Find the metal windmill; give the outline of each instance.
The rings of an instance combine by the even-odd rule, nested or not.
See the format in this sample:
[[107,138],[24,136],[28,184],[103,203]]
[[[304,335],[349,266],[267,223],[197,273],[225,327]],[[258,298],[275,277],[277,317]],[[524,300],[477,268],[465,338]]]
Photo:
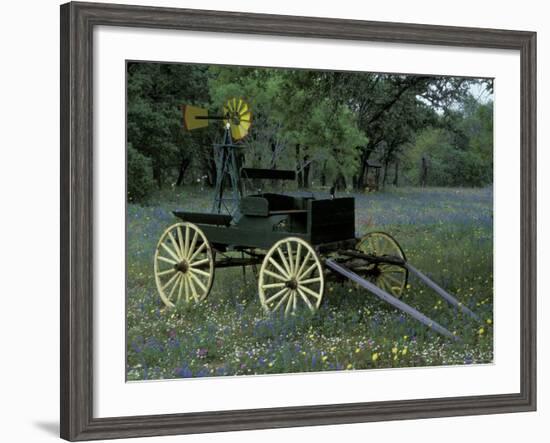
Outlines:
[[[208,109],[190,105],[183,105],[184,122],[186,130],[192,130],[208,126],[210,120],[223,121],[224,125],[223,143],[213,144],[216,167],[216,184],[212,212],[217,213],[224,211],[232,215],[236,210],[242,194],[242,189],[240,179],[241,159],[242,155],[237,150],[243,146],[235,143],[247,135],[251,126],[252,113],[248,104],[241,98],[231,98],[223,105],[223,113],[219,115],[209,115]],[[224,188],[228,180],[230,184],[230,196],[224,195]]]

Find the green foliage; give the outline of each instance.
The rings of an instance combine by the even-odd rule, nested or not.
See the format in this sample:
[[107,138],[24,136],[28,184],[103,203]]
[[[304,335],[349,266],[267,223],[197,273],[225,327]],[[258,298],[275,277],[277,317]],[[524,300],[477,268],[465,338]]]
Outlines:
[[[360,190],[366,185],[366,163],[373,161],[382,164],[382,182],[398,184],[402,176],[406,183],[418,184],[418,162],[422,155],[429,159],[428,183],[446,186],[478,186],[492,182],[492,103],[483,104],[469,95],[473,84],[492,90],[491,81],[463,78],[286,69],[150,63],[129,63],[127,69],[127,138],[135,150],[150,160],[152,177],[159,188],[165,185],[182,185],[199,181],[212,185],[217,179],[211,144],[221,141],[222,131],[220,121],[212,121],[208,127],[188,133],[183,127],[181,105],[190,104],[207,108],[211,114],[219,114],[226,100],[233,97],[242,97],[250,103],[253,113],[253,122],[250,134],[242,141],[246,167],[293,169],[298,173],[298,187],[313,185],[329,186],[337,182],[341,188],[352,184]],[[431,136],[426,131],[436,131]]]
[[465,101],[464,109],[449,112],[445,115],[440,117],[437,126],[431,126],[419,132],[414,142],[407,148],[404,157],[404,175],[407,183],[421,185],[422,167],[423,158],[427,169],[425,185],[434,186],[484,186],[492,183],[493,156],[492,103],[480,104],[470,97]]
[[133,203],[141,203],[146,202],[152,193],[155,185],[153,179],[151,162],[149,158],[145,156],[135,149],[129,143],[127,153],[127,201]]

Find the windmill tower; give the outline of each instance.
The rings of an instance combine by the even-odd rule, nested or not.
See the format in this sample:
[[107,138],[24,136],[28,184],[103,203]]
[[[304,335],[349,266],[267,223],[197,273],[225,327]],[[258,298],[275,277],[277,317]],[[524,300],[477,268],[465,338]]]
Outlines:
[[[249,105],[243,99],[231,98],[224,104],[222,115],[208,115],[207,109],[189,105],[183,105],[184,122],[186,130],[192,130],[208,126],[210,120],[223,121],[224,129],[223,142],[213,146],[216,166],[216,183],[212,211],[219,214],[223,212],[233,215],[237,209],[242,193],[242,189],[240,177],[242,155],[239,151],[243,146],[235,143],[245,137],[250,129],[252,116]],[[225,188],[229,185],[230,188],[227,193]]]

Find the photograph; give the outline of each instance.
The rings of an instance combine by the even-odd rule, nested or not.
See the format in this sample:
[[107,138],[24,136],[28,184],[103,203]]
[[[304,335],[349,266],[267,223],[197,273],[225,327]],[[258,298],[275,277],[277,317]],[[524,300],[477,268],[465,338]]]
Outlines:
[[255,66],[237,66],[126,60],[126,381],[344,371],[437,366],[493,364],[493,79],[408,73],[339,71]]

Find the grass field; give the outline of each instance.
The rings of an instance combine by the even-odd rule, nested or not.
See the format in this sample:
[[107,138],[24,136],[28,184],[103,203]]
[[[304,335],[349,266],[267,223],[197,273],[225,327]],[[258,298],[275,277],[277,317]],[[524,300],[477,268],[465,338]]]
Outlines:
[[202,304],[165,309],[157,294],[153,273],[153,256],[156,244],[163,230],[175,221],[172,210],[209,211],[211,202],[210,190],[184,188],[160,192],[151,206],[128,205],[127,257],[127,380],[280,373],[312,371],[487,363],[493,360],[492,314],[493,310],[493,246],[492,189],[404,188],[366,195],[355,194],[357,236],[373,230],[383,230],[394,236],[404,249],[409,261],[457,297],[483,319],[482,325],[469,320],[412,277],[403,296],[404,300],[464,339],[455,343],[432,332],[418,322],[394,309],[353,284],[328,284],[320,310],[314,315],[305,313],[285,318],[265,315],[258,300],[256,279],[250,270],[244,282],[241,268],[218,270],[211,294]]

